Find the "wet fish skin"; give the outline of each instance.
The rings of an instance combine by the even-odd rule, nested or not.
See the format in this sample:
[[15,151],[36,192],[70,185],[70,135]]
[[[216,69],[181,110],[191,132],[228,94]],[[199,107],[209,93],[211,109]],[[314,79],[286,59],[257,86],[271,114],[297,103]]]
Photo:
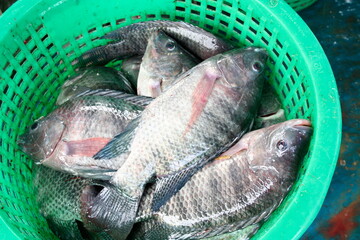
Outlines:
[[33,182],[34,186],[36,199],[42,216],[46,219],[50,228],[60,239],[66,240],[79,239],[77,240],[89,239],[93,240],[110,239],[106,232],[98,231],[92,231],[85,228],[80,214],[81,194],[84,188],[90,184],[92,180],[74,176],[67,173],[63,173],[40,165],[34,165],[34,178]]
[[109,97],[118,99],[122,99],[127,102],[141,107],[146,107],[153,99],[154,98],[125,93],[120,91],[103,89],[98,89],[96,90],[88,90],[77,95],[75,96],[77,97],[90,96],[98,96]]
[[253,125],[252,130],[260,129],[261,128],[266,127],[282,122],[286,121],[285,111],[283,110],[281,102],[274,89],[268,82],[265,82],[260,105],[258,112]]
[[[246,201],[248,191],[261,189],[261,184],[271,182],[276,183],[284,182],[282,186],[270,186],[270,190],[279,191],[280,198],[270,201],[265,201],[277,206],[285,195],[295,178],[297,166],[307,150],[312,131],[308,121],[297,119],[248,133],[230,150],[195,174],[175,196],[155,214],[151,209],[152,198],[155,189],[154,185],[148,186],[144,192],[137,215],[136,224],[128,239],[168,239],[169,235],[178,237],[182,239],[186,237],[196,238],[201,236],[198,231],[205,228],[209,230],[209,226],[205,225],[201,228],[170,225],[164,219],[171,219],[171,216],[179,215],[176,219],[183,220],[187,218],[192,218],[193,226],[199,226],[198,222],[202,220],[212,222],[212,230],[206,232],[205,237],[237,230],[247,223],[241,219],[245,213],[238,212],[240,219],[224,217],[219,221],[206,215],[216,214],[220,216],[219,211],[225,211],[234,206],[234,202]],[[84,179],[40,166],[36,172],[34,183],[37,189],[37,197],[42,215],[46,218],[52,228],[61,236],[72,236],[82,240],[82,234],[79,230],[78,225],[83,224],[80,211],[81,204],[85,204],[80,194],[92,183],[92,179]],[[266,220],[267,216],[274,208],[270,207],[269,213],[265,214],[259,214],[266,205],[255,202],[260,208],[254,207],[250,214],[258,215],[256,222],[242,230],[245,238],[255,232],[260,221]],[[283,151],[279,154],[278,143],[285,139],[289,152]],[[144,234],[152,232],[154,228],[161,232],[156,232],[158,238],[151,238]],[[221,239],[231,235],[221,235],[213,239]],[[269,196],[277,196],[272,191],[268,191]],[[211,205],[214,201],[221,206],[215,207]],[[90,229],[85,229],[88,233],[94,234]],[[238,232],[231,234],[238,236]],[[99,239],[104,239],[101,234]],[[244,195],[244,189],[248,189]],[[243,209],[244,212],[250,209]],[[254,179],[258,179],[257,183]]]
[[121,69],[122,71],[135,89],[137,88],[137,81],[140,69],[140,65],[142,61],[143,56],[141,54],[140,56],[136,56],[128,58],[123,60],[121,67]]
[[[167,201],[177,190],[216,153],[223,150],[229,143],[249,130],[250,126],[257,111],[263,84],[262,74],[267,55],[265,49],[255,48],[248,48],[234,50],[214,57],[203,62],[181,76],[178,82],[148,105],[137,122],[136,127],[124,131],[134,133],[130,142],[130,154],[121,167],[110,181],[115,187],[105,187],[94,200],[92,205],[85,211],[89,212],[89,220],[108,227],[109,231],[121,232],[124,237],[131,230],[140,198],[146,183],[156,176],[158,184],[154,196],[153,208],[157,208]],[[118,146],[122,145],[124,141],[123,135],[118,135],[108,145],[93,157],[97,159],[115,159],[119,158]],[[117,205],[112,207],[114,201]]]
[[312,134],[311,124],[308,120],[300,119],[295,119],[247,133],[230,149],[194,175],[177,194],[172,197],[158,212],[151,212],[151,200],[153,192],[147,192],[143,198],[138,212],[139,222],[128,239],[145,239],[149,240],[160,239],[199,239],[210,237],[248,227],[266,220],[271,213],[283,200],[296,178],[298,168],[302,159],[306,155]]
[[261,116],[256,117],[253,125],[252,130],[254,130],[266,127],[282,122],[286,121],[285,113],[283,109],[279,109],[276,113],[271,114],[268,116],[261,117]]
[[95,178],[108,179],[120,166],[122,162],[100,161],[96,161],[91,157],[103,147],[117,134],[122,131],[129,122],[140,114],[143,109],[143,107],[128,103],[125,100],[99,96],[86,96],[69,100],[45,117],[39,119],[30,127],[26,133],[19,137],[18,143],[24,152],[28,154],[37,164],[42,164],[49,167],[76,175]]
[[273,87],[267,82],[265,82],[260,105],[258,112],[258,116],[261,117],[265,117],[275,113],[280,109],[282,109],[282,105],[280,100]]
[[90,67],[85,69],[78,71],[76,75],[71,77],[70,79],[65,82],[58,97],[57,101],[57,105],[60,105],[65,102],[79,94],[83,92],[88,90],[103,89],[108,89],[122,91],[126,93],[134,94],[135,92],[132,87],[131,84],[122,73],[111,68],[103,67]]
[[160,20],[153,21],[139,22],[118,29],[105,35],[101,38],[111,40],[113,41],[106,45],[97,47],[86,52],[78,58],[77,64],[80,66],[103,65],[112,60],[117,58],[122,59],[136,55],[143,55],[145,51],[149,37],[155,31],[161,30],[174,39],[185,48],[199,58],[203,60],[234,48],[232,45],[204,30],[200,28],[185,22],[179,22]]
[[173,85],[178,76],[195,66],[200,61],[183,48],[173,39],[161,31],[155,31],[150,36],[146,50],[141,62],[137,85],[137,94],[154,98],[160,95],[164,91]]

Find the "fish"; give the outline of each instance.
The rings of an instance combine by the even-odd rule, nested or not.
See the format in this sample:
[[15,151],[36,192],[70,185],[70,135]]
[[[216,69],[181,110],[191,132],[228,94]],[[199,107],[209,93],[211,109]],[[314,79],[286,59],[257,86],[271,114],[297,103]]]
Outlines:
[[253,128],[252,129],[254,130],[269,126],[278,123],[286,121],[285,111],[282,107],[281,101],[280,100],[273,87],[267,82],[265,82],[263,91],[260,105],[257,116],[254,122]]
[[74,64],[81,67],[81,66],[104,65],[114,59],[124,59],[133,56],[144,54],[149,38],[154,31],[161,30],[174,39],[186,49],[200,59],[203,60],[235,48],[231,44],[198,27],[188,23],[179,21],[179,22],[163,20],[155,20],[153,21],[139,22],[120,28],[105,35],[100,38],[109,40],[108,44],[91,49],[86,52],[79,57]]
[[78,94],[87,90],[106,89],[117,90],[132,94],[135,94],[135,92],[131,85],[131,84],[121,72],[111,68],[105,67],[91,67],[78,71],[77,73],[64,83],[62,87],[56,103],[58,106],[72,98]]
[[137,81],[140,69],[140,65],[142,61],[143,55],[138,55],[140,56],[135,56],[128,58],[124,59],[121,66],[121,70],[125,75],[127,79],[131,82],[132,85],[136,90],[137,86]]
[[33,182],[36,200],[38,204],[40,213],[46,220],[50,228],[56,236],[63,240],[70,240],[74,239],[81,240],[89,239],[94,240],[111,239],[106,232],[100,230],[94,231],[85,228],[83,222],[80,211],[82,202],[81,195],[84,190],[92,181],[91,179],[76,177],[67,173],[63,173],[41,165],[34,165],[34,178]]
[[[135,221],[136,223],[128,239],[169,239],[173,238],[184,239],[188,238],[195,239],[206,237],[208,239],[238,239],[240,234],[244,240],[254,233],[276,208],[289,191],[296,178],[297,169],[308,150],[308,146],[313,132],[310,121],[303,119],[295,119],[245,134],[234,146],[211,162],[198,172],[157,212],[152,211],[151,206],[156,183],[147,186],[141,199]],[[92,236],[96,233],[103,237],[106,233],[99,230],[93,231],[85,227],[81,210],[92,198],[84,198],[83,195],[95,196],[99,190],[90,185],[94,180],[74,176],[56,171],[43,166],[36,166],[34,183],[41,214],[45,217],[54,233],[62,239],[87,239],[83,236]],[[182,225],[185,221],[189,221],[187,225]],[[233,213],[232,217],[226,216]],[[250,204],[246,203],[251,200]]]
[[[158,209],[185,184],[187,180],[218,152],[224,150],[230,144],[249,130],[257,111],[264,81],[263,74],[268,55],[265,49],[252,47],[229,51],[223,54],[219,54],[199,64],[179,77],[176,84],[155,99],[147,106],[139,117],[131,122],[122,133],[118,135],[93,157],[98,160],[121,161],[122,165],[88,207],[85,211],[91,223],[106,228],[111,235],[116,236],[120,239],[126,238],[133,225],[140,199],[146,184],[157,178],[157,182],[152,209]],[[124,161],[122,150],[124,143],[128,143],[130,153]]]
[[187,71],[199,63],[199,60],[197,59],[183,48],[173,39],[161,31],[155,31],[150,36],[146,50],[141,62],[139,74],[137,82],[137,94],[154,98],[158,96],[173,85],[178,76]]
[[[199,171],[165,204],[157,212],[150,209],[153,196],[153,189],[146,192],[139,207],[137,222],[128,239],[142,240],[169,239],[199,239],[212,237],[253,226],[247,233],[246,240],[253,235],[260,226],[280,204],[291,188],[296,179],[298,170],[302,160],[307,153],[313,130],[310,121],[303,119],[294,119],[247,133],[231,148],[206,165]],[[227,236],[221,235],[218,239],[223,239]]]
[[18,140],[19,147],[36,163],[61,171],[67,172],[77,176],[81,176],[102,179],[109,179],[117,170],[121,166],[121,162],[103,161],[94,160],[92,156],[101,149],[117,134],[125,129],[128,123],[140,115],[144,107],[132,104],[122,99],[118,99],[110,97],[94,96],[86,96],[72,99],[66,102],[57,108],[45,117],[36,120]]

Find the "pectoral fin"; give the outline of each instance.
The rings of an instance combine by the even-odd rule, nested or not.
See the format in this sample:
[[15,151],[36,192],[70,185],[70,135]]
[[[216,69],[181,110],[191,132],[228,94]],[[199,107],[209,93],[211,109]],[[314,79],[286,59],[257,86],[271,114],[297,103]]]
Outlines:
[[92,157],[95,159],[110,159],[118,156],[130,150],[131,143],[135,134],[136,129],[139,123],[139,117],[129,123],[123,132],[116,136],[103,148]]
[[88,139],[77,140],[69,141],[64,141],[65,146],[66,144],[67,153],[68,155],[73,156],[82,156],[91,157],[103,148],[106,144],[110,142],[111,138],[90,138]]
[[203,111],[213,90],[216,81],[219,77],[216,73],[210,72],[205,72],[202,78],[197,85],[193,93],[192,98],[192,106],[190,119],[188,123],[185,131],[183,135],[185,135],[192,127]]

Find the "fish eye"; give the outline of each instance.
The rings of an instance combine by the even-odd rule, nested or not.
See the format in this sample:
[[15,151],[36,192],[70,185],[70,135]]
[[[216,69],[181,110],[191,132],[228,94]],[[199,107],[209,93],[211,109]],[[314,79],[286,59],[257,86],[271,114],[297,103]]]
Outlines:
[[285,151],[287,148],[288,147],[286,142],[283,140],[281,140],[277,142],[276,146],[278,150]]
[[30,128],[31,130],[35,130],[38,126],[38,122],[36,122],[32,124]]
[[261,72],[263,69],[263,64],[261,62],[257,61],[255,61],[252,66],[253,70],[257,72]]
[[169,41],[170,42],[167,42],[165,47],[168,49],[166,50],[173,51],[175,48],[176,47],[174,42],[173,41]]

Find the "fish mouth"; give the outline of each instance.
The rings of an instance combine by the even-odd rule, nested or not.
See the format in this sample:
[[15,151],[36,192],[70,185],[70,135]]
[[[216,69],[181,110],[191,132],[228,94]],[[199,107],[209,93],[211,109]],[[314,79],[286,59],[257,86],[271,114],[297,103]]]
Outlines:
[[310,121],[304,119],[300,119],[292,126],[295,128],[299,130],[312,131],[312,125]]
[[277,112],[273,112],[262,115],[259,116],[262,118],[267,118],[273,116],[278,112],[276,111]]
[[291,127],[297,131],[297,135],[301,138],[307,139],[307,141],[310,139],[313,133],[313,128],[311,122],[307,120],[300,119]]

